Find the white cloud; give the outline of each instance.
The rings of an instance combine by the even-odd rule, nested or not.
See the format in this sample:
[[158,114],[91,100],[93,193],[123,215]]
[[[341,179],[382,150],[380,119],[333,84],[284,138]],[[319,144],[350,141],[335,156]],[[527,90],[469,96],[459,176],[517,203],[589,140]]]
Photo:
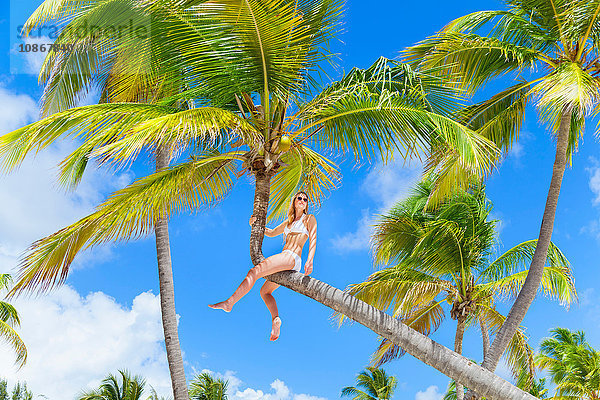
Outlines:
[[419,164],[405,164],[404,161],[397,161],[384,165],[379,163],[370,170],[361,186],[361,190],[364,190],[374,201],[381,209],[388,209],[398,201],[406,197],[416,182],[420,180],[422,173],[422,166]]
[[590,175],[589,186],[594,196],[593,200],[593,204],[596,205],[600,204],[600,163],[594,157],[590,158],[592,166],[585,169]]
[[331,238],[331,243],[334,249],[340,253],[344,253],[349,251],[364,250],[369,248],[369,243],[373,230],[372,226],[374,223],[374,216],[370,214],[369,209],[363,209],[361,218],[358,222],[358,226],[356,232],[348,232],[340,236],[339,235],[332,239]]
[[316,396],[313,396],[305,394],[297,394],[293,396],[293,400],[326,400],[325,398]]
[[597,292],[594,288],[587,288],[581,291],[579,307],[583,310],[590,321],[600,321],[600,297]]
[[580,295],[580,301],[579,303],[580,307],[586,307],[595,304],[595,289],[593,288],[588,288],[584,290],[583,290]]
[[[589,178],[588,185],[593,194],[592,203],[595,206],[600,205],[600,162],[594,157],[589,157],[590,166],[585,169],[589,174]],[[590,220],[587,224],[580,229],[580,233],[588,234],[600,240],[600,221],[596,218]]]
[[37,119],[39,113],[39,109],[36,102],[30,96],[22,94],[17,94],[8,90],[5,88],[0,86],[0,135],[7,133],[27,124]]
[[[415,163],[411,165],[401,160],[384,165],[380,162],[370,170],[361,185],[360,190],[368,194],[377,209],[376,215],[383,213],[396,203],[406,197],[417,182],[422,178],[422,166]],[[362,209],[362,218],[358,221],[356,232],[347,232],[332,239],[331,243],[334,250],[343,253],[351,251],[365,250],[369,248],[369,242],[373,231],[372,226],[375,220],[375,215],[370,213],[370,209]]]
[[281,380],[277,379],[270,384],[271,392],[265,392],[262,390],[248,387],[243,390],[240,390],[243,385],[243,381],[236,376],[234,371],[227,371],[223,374],[206,369],[202,369],[201,373],[208,373],[217,378],[228,380],[228,388],[227,393],[229,398],[233,400],[326,400],[325,398],[301,393],[293,393],[291,389]]
[[[82,296],[66,285],[45,298],[16,299],[14,303],[21,315],[22,325],[19,331],[28,348],[29,360],[19,372],[13,366],[12,351],[0,342],[0,372],[10,381],[27,381],[34,393],[47,395],[50,400],[73,398],[81,389],[96,387],[107,374],[125,368],[134,373],[143,375],[160,394],[167,395],[171,393],[169,376],[163,344],[159,297],[149,293],[142,293],[133,300],[131,307],[125,307],[101,292],[97,292]],[[90,166],[77,190],[67,194],[56,185],[57,164],[76,147],[76,143],[66,141],[44,149],[35,157],[29,157],[15,172],[0,177],[0,272],[10,271],[16,264],[17,258],[31,242],[55,231],[89,213],[108,193],[129,183],[132,177],[128,173],[114,175]],[[0,86],[0,134],[5,134],[37,119],[39,111],[34,100],[30,96],[14,93]],[[106,255],[106,246],[100,255]],[[93,260],[98,261],[96,251]]]
[[433,385],[428,387],[425,391],[421,391],[417,392],[415,396],[415,400],[440,400],[443,398],[444,394],[439,392],[439,388],[437,386]]
[[[0,272],[9,271],[16,263],[16,258],[30,243],[67,225],[90,213],[108,192],[124,186],[133,178],[127,173],[114,175],[98,169],[91,163],[79,187],[73,193],[67,193],[56,184],[57,170],[56,166],[65,156],[75,149],[76,143],[64,141],[45,149],[35,156],[28,157],[18,169],[8,175],[0,175],[0,248]],[[38,114],[37,106],[30,96],[15,94],[0,86],[0,134],[4,134],[35,120]],[[105,248],[100,254],[107,252]]]
[[515,142],[512,146],[509,152],[509,156],[513,158],[516,162],[519,162],[522,158],[525,153],[523,144],[519,142]]
[[[25,65],[28,73],[38,75],[40,71],[46,56],[50,50],[46,47],[53,42],[49,37],[45,36],[41,36],[39,37],[25,37],[24,40],[25,44],[33,45],[37,45],[40,51],[31,51],[25,53]],[[42,45],[47,48],[45,52],[41,52],[41,47]]]
[[6,345],[0,345],[0,371],[9,382],[26,381],[34,394],[43,394],[51,400],[71,399],[83,389],[93,389],[109,373],[116,373],[118,369],[127,369],[132,373],[142,375],[162,396],[171,394],[170,381],[163,343],[159,297],[149,292],[143,293],[134,298],[131,307],[125,307],[101,292],[95,292],[83,297],[69,286],[64,286],[47,296],[34,299],[17,298],[13,303],[19,311],[22,322],[19,332],[28,349],[28,362],[22,369],[17,371],[12,364],[13,357]]
[[273,391],[270,393],[265,393],[261,390],[251,389],[253,388],[247,388],[243,391],[237,391],[234,396],[234,399],[239,400],[285,400],[290,398],[290,392],[289,388],[285,385],[283,381],[277,379],[271,383],[271,387]]
[[326,400],[325,398],[304,394],[295,394],[287,387],[283,381],[277,379],[270,384],[272,391],[268,393],[256,389],[248,388],[242,391],[238,390],[230,397],[234,400]]
[[[13,72],[28,74],[38,75],[40,71],[46,56],[49,50],[49,45],[54,41],[47,36],[42,35],[40,36],[27,36],[13,46],[10,51],[11,55],[11,63],[15,62]],[[21,46],[26,47],[22,51]]]
[[71,193],[67,193],[56,185],[56,166],[75,146],[63,144],[43,151],[36,157],[27,159],[16,172],[0,177],[0,222],[0,271],[8,271],[14,266],[16,258],[30,243],[76,221],[93,211],[94,207],[101,202],[107,192],[122,187],[132,179],[129,174],[112,175],[103,171],[95,169],[93,165],[77,189]]

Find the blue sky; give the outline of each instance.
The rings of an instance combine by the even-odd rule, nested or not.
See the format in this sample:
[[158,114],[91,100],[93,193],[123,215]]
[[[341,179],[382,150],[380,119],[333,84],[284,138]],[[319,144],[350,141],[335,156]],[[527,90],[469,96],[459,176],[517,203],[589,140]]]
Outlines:
[[[353,384],[356,374],[366,366],[378,339],[372,332],[357,324],[337,327],[330,310],[283,287],[275,292],[283,322],[281,339],[274,343],[268,341],[270,318],[256,288],[229,314],[209,309],[206,304],[227,298],[249,269],[248,238],[253,189],[250,182],[242,179],[221,205],[192,215],[173,216],[170,227],[180,336],[188,377],[204,369],[230,377],[235,399],[310,400],[310,396],[337,399],[342,387]],[[122,367],[147,376],[150,383],[166,394],[168,379],[162,347],[154,241],[150,238],[126,244],[107,246],[82,255],[63,289],[45,297],[16,300],[23,317],[23,336],[30,348],[30,364],[16,372],[0,346],[0,376],[28,381],[36,393],[49,395],[50,399],[71,398],[78,389],[97,383],[104,375]],[[600,285],[598,271],[600,228],[600,158],[593,132],[596,121],[592,121],[571,167],[566,172],[558,208],[553,240],[563,250],[573,265],[580,302],[568,311],[555,302],[538,297],[524,322],[533,347],[555,326],[586,330],[590,342],[600,349],[600,334],[596,329],[600,321]],[[110,192],[149,172],[151,165],[145,161],[115,175],[103,170],[91,170],[77,193],[65,194],[52,182],[55,164],[75,145],[65,141],[27,162],[16,175],[0,176],[0,272],[14,267],[17,255],[31,242],[85,215]],[[364,278],[374,270],[367,244],[370,219],[405,194],[418,175],[418,168],[399,163],[385,167],[375,164],[355,168],[351,160],[342,160],[343,181],[316,212],[318,223],[318,243],[313,276],[341,289]],[[348,1],[342,40],[333,47],[340,55],[340,69],[369,66],[378,56],[396,57],[401,49],[431,34],[455,17],[478,10],[502,7],[497,1],[429,2]],[[494,217],[502,221],[501,239],[505,249],[537,236],[554,157],[553,139],[539,123],[534,109],[530,109],[518,144],[487,181],[488,197],[494,202]],[[11,74],[9,62],[15,33],[14,27],[34,9],[39,1],[12,1],[11,17],[5,7],[0,12],[0,54],[0,134],[37,119],[37,104],[41,90],[34,75],[28,72],[27,60],[21,59],[20,72]],[[449,379],[409,355],[386,365],[387,371],[400,379],[396,399],[438,400]],[[481,357],[481,339],[477,332],[466,333],[465,354],[478,361]],[[452,347],[455,322],[448,318],[433,338],[440,343]],[[282,245],[281,238],[265,239],[264,254],[277,253]],[[488,86],[487,95],[501,87],[500,83]]]

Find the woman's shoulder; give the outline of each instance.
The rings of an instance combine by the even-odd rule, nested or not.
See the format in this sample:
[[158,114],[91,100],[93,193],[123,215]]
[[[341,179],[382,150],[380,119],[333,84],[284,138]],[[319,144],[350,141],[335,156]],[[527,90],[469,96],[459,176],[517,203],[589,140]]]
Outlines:
[[306,214],[305,219],[305,220],[307,223],[312,222],[316,222],[316,217],[312,214]]

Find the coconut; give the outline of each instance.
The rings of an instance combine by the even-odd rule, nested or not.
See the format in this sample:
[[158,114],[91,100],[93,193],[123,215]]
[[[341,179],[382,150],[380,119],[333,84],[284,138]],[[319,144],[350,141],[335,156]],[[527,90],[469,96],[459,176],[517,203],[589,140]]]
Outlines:
[[291,146],[291,140],[289,136],[284,135],[284,136],[281,137],[279,141],[278,147],[281,152],[285,152],[289,150]]

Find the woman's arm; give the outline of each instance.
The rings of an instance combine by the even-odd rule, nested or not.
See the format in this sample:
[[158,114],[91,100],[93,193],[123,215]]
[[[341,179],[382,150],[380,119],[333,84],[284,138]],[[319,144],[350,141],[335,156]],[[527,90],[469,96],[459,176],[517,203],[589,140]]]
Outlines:
[[265,232],[265,235],[269,237],[275,237],[279,235],[284,233],[284,230],[286,223],[287,225],[287,221],[285,221],[276,227],[277,228],[271,229],[267,228]]
[[[280,225],[273,229],[271,229],[267,227],[265,227],[265,235],[269,237],[274,237],[279,235],[283,233],[286,222],[285,220],[284,222],[280,224]],[[251,225],[255,222],[256,218],[257,217],[251,216],[249,222],[250,226]]]
[[316,219],[314,215],[310,215],[307,228],[309,232],[309,251],[307,261],[305,265],[305,270],[304,274],[308,275],[312,273],[313,267],[313,261],[316,250],[317,234],[317,226]]

